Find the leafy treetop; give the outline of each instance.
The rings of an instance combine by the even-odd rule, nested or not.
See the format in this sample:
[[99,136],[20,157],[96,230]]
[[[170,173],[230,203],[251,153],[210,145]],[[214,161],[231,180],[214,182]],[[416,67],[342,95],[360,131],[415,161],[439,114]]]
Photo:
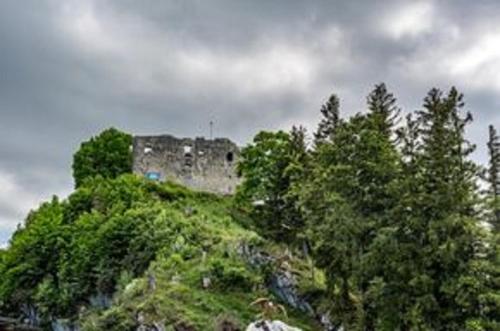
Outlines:
[[122,174],[130,173],[132,169],[132,154],[131,150],[132,136],[114,128],[110,128],[89,140],[82,143],[79,150],[74,154],[72,167],[75,187],[79,187],[86,179],[97,176],[110,179],[115,178]]

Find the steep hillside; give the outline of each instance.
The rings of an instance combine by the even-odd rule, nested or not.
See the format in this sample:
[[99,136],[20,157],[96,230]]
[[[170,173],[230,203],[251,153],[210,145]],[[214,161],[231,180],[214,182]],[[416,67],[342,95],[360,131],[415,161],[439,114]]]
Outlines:
[[[37,323],[47,328],[80,325],[83,330],[156,330],[187,328],[191,330],[217,330],[217,325],[227,321],[242,328],[257,318],[259,307],[249,305],[256,299],[264,297],[279,302],[269,290],[278,269],[293,269],[293,279],[303,279],[300,269],[308,266],[272,242],[267,242],[246,227],[232,213],[230,199],[204,193],[193,192],[173,184],[162,184],[144,180],[131,175],[125,175],[115,179],[93,179],[80,186],[66,201],[60,201],[55,198],[30,214],[24,228],[18,230],[13,237],[10,248],[1,254],[0,275],[1,313],[17,317],[20,312],[32,323]],[[282,315],[277,317],[305,330],[317,330],[318,326],[305,314],[288,307],[289,318]],[[273,253],[260,262],[248,254],[250,247],[253,251]],[[275,262],[284,255],[289,256],[285,266]],[[275,286],[273,291],[279,295],[280,289]]]

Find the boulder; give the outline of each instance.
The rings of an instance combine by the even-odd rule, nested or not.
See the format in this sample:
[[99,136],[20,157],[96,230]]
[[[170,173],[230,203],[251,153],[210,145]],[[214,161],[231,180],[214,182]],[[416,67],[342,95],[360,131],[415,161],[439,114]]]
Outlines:
[[278,320],[274,321],[264,321],[260,320],[262,321],[258,321],[251,324],[247,327],[246,331],[302,331],[301,329],[289,326],[283,322]]

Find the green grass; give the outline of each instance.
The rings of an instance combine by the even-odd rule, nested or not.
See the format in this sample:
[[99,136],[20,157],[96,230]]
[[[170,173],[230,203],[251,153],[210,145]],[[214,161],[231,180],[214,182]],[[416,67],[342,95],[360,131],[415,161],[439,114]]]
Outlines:
[[[162,322],[171,327],[176,323],[183,322],[193,326],[198,330],[215,330],[216,321],[223,316],[237,322],[243,328],[256,319],[259,312],[249,304],[259,297],[271,297],[265,286],[263,271],[251,268],[237,253],[237,247],[244,241],[266,242],[254,232],[245,228],[240,222],[233,219],[230,212],[231,204],[230,199],[205,193],[192,192],[179,186],[168,184],[148,184],[148,190],[159,197],[165,217],[161,217],[154,231],[176,231],[175,239],[166,243],[143,276],[121,285],[121,289],[115,295],[113,307],[105,311],[90,310],[82,314],[81,320],[84,331],[112,330],[132,330],[137,316],[141,315],[146,323]],[[277,318],[304,330],[315,330],[319,328],[308,318],[287,307],[290,317],[277,316]],[[202,277],[209,277],[213,283],[207,290],[202,287]],[[153,275],[156,280],[156,289],[149,288],[147,275]],[[297,266],[301,269],[305,268],[303,263]],[[276,245],[267,244],[275,249]]]

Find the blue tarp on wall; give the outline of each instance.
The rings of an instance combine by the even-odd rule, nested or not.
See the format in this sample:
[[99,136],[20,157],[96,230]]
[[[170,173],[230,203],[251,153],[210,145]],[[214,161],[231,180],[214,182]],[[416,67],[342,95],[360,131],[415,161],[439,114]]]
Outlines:
[[147,172],[145,175],[146,178],[150,180],[154,180],[156,181],[160,179],[160,173],[158,172]]

